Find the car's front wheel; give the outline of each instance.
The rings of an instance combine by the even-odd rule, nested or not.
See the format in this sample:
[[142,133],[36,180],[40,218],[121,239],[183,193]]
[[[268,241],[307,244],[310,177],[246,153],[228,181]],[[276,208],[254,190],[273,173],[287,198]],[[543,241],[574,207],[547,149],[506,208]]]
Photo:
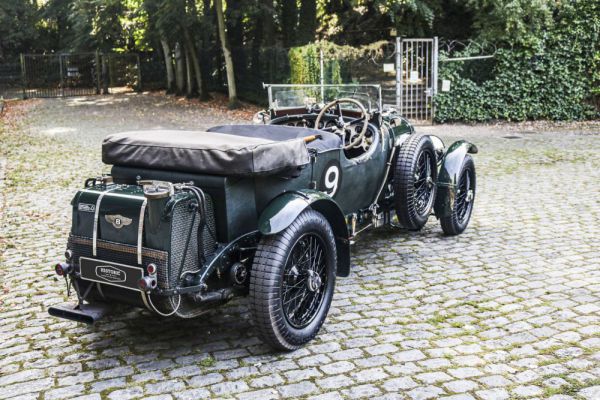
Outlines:
[[260,241],[255,255],[251,273],[250,286],[250,295],[251,309],[259,336],[268,344],[277,349],[289,351],[297,349],[314,338],[324,322],[330,306],[334,290],[337,263],[335,239],[331,227],[323,215],[311,209],[307,209],[299,215],[289,227],[277,234],[263,237]]
[[472,157],[467,154],[463,161],[460,174],[456,185],[457,189],[452,210],[450,215],[441,218],[440,221],[443,232],[447,235],[457,235],[463,232],[468,225],[472,212],[475,198],[476,178],[475,166]]
[[434,146],[429,136],[416,134],[409,137],[401,146],[396,161],[393,180],[394,185],[396,213],[400,224],[407,229],[416,231],[421,229],[426,223],[433,208],[436,192],[437,170],[437,161]]

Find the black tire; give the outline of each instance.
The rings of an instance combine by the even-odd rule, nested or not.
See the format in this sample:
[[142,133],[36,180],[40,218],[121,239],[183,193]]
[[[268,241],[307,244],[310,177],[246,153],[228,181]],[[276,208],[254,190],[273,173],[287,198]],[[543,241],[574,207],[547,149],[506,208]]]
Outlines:
[[[335,285],[337,260],[334,234],[326,218],[310,208],[301,213],[289,227],[277,234],[261,238],[255,255],[250,278],[250,295],[251,309],[258,334],[264,342],[278,350],[291,351],[299,348],[316,336],[325,320],[330,307]],[[314,258],[309,255],[315,253]]]
[[474,162],[471,156],[467,154],[463,161],[457,184],[457,191],[453,208],[450,215],[440,219],[441,226],[443,231],[446,235],[457,235],[463,232],[468,225],[472,212],[475,198],[476,184],[476,174]]
[[[436,155],[432,141],[427,135],[412,135],[402,145],[396,159],[393,182],[395,195],[395,209],[400,224],[407,229],[415,231],[419,230],[426,224],[435,202],[437,174],[437,162]],[[429,164],[429,170],[426,169]]]

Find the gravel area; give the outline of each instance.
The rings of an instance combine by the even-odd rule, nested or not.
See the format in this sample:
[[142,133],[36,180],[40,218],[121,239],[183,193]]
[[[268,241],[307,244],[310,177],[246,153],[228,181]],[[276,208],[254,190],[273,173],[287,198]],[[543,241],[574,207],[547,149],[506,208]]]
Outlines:
[[70,199],[86,178],[109,170],[100,161],[100,142],[107,133],[140,129],[202,129],[216,124],[248,122],[255,108],[228,112],[221,102],[209,106],[153,93],[10,102],[0,121],[0,399],[125,399],[134,398],[179,399],[221,398],[228,399],[312,398],[317,399],[410,399],[495,400],[524,398],[600,400],[600,123],[554,124],[445,125],[417,127],[421,132],[439,135],[448,144],[463,137],[477,144],[478,191],[471,225],[462,236],[444,237],[434,217],[418,234],[389,229],[367,232],[354,246],[352,276],[338,279],[330,315],[317,339],[294,353],[274,353],[255,337],[245,298],[195,320],[165,320],[138,309],[127,309],[91,327],[49,317],[47,306],[67,300],[62,280],[56,278],[51,267],[64,251],[70,223]]

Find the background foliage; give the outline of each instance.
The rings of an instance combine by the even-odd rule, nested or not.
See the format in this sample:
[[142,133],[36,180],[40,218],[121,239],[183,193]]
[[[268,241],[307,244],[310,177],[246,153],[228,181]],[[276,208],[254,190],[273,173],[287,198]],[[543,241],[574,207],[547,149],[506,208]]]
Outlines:
[[[353,61],[383,49],[382,44],[394,39],[395,35],[407,37],[430,37],[435,35],[448,39],[492,41],[499,49],[492,64],[467,62],[440,63],[441,76],[452,81],[451,91],[436,98],[438,121],[480,121],[500,118],[514,120],[545,118],[554,119],[579,119],[597,116],[593,109],[600,95],[600,52],[598,48],[600,24],[600,1],[594,0],[223,0],[226,38],[231,51],[235,81],[241,98],[252,100],[265,99],[261,82],[318,82],[318,53],[322,48],[325,53],[327,82],[346,82],[361,78],[355,73]],[[169,93],[207,98],[210,91],[227,89],[224,50],[219,38],[215,0],[0,0],[0,63],[14,62],[22,52],[46,53],[76,51],[139,52],[147,59],[155,60]]]
[[498,50],[489,80],[477,84],[476,77],[481,74],[468,67],[473,61],[441,63],[440,72],[441,78],[451,80],[451,92],[442,93],[436,97],[436,119],[441,122],[450,121],[485,121],[494,119],[521,120],[531,119],[574,120],[597,117],[598,113],[594,106],[599,90],[599,78],[600,2],[575,0],[568,2],[508,2],[507,9],[499,10],[499,15],[491,14],[481,22],[489,21],[487,33],[504,34],[505,48]]

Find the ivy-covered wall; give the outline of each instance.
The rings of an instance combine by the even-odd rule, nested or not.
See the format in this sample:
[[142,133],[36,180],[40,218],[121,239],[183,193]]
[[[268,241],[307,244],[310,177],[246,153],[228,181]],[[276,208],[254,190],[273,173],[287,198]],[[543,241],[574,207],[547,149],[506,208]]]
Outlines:
[[[440,79],[451,80],[451,91],[441,92],[435,98],[436,110],[435,117],[438,122],[457,121],[475,122],[501,119],[515,121],[542,119],[555,120],[576,120],[598,118],[598,97],[600,93],[600,2],[580,1],[574,0],[555,13],[553,17],[556,22],[551,28],[525,42],[515,43],[497,51],[489,79],[477,83],[477,68],[471,67],[480,61],[439,62]],[[452,54],[456,57],[470,54]],[[441,53],[440,60],[448,56]]]

